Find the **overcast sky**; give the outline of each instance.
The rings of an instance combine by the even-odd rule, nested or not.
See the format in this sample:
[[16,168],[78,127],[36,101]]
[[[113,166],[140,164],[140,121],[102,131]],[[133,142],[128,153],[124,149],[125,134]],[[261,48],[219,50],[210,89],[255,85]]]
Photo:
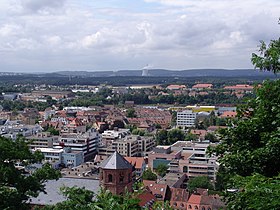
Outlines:
[[260,40],[268,41],[280,37],[280,27],[277,23],[280,15],[280,0],[0,0],[0,71],[35,72],[50,72],[62,70],[103,70],[142,69],[146,64],[150,68],[159,68],[179,70],[183,69],[212,68],[252,68],[250,61],[251,53],[256,52]]

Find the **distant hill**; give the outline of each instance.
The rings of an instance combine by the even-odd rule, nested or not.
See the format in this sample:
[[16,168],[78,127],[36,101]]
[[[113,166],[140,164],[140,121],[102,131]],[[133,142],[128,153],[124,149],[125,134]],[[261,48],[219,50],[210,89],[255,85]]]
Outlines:
[[[174,71],[176,70],[156,69],[148,69],[147,73],[149,77],[275,77],[274,73],[268,72],[261,72],[257,70],[251,69],[230,70],[222,69],[198,69],[182,70]],[[61,71],[55,72],[56,75],[67,76],[90,77],[99,77],[128,76],[142,76],[142,70],[120,70],[116,71]]]

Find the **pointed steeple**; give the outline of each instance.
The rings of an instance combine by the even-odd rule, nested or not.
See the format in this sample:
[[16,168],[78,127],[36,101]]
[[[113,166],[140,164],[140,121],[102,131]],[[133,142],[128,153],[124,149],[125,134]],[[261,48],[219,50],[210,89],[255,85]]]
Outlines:
[[132,168],[132,165],[121,155],[116,151],[110,156],[110,157],[105,160],[100,164],[100,168],[105,169],[128,169]]

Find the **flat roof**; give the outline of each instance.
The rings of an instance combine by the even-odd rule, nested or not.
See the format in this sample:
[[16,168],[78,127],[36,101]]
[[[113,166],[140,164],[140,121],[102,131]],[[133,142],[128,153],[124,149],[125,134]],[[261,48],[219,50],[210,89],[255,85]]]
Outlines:
[[46,194],[42,191],[36,198],[32,197],[27,201],[31,204],[44,205],[53,205],[66,200],[66,196],[65,198],[60,191],[60,188],[65,187],[72,187],[77,186],[75,187],[83,188],[83,187],[88,190],[90,190],[96,193],[98,192],[100,188],[99,184],[99,180],[85,179],[65,178],[61,178],[57,180],[50,180],[45,183],[45,190]]

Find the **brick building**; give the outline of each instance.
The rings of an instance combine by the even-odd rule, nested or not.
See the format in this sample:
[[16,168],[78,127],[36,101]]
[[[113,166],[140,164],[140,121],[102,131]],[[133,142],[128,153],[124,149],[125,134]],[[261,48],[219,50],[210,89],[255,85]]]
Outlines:
[[119,195],[124,194],[127,189],[130,192],[132,192],[132,186],[133,182],[132,175],[133,168],[131,164],[117,152],[114,152],[110,157],[103,161],[100,165],[100,184],[106,191],[107,189],[111,191],[111,193]]

